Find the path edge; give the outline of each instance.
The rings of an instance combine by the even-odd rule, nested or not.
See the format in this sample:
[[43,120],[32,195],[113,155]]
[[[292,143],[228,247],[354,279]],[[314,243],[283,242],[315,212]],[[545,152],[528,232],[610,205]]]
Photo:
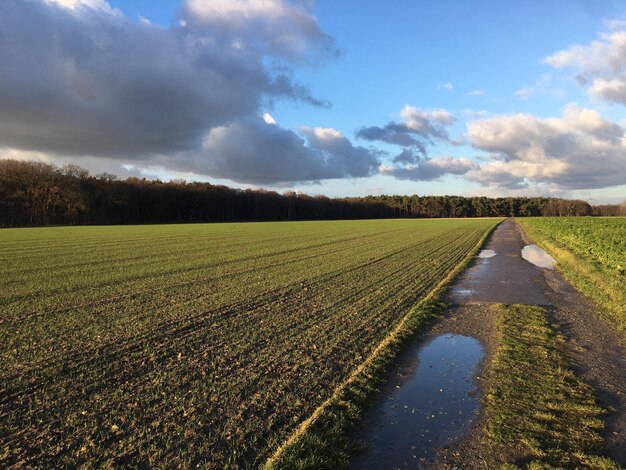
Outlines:
[[[356,421],[360,416],[365,398],[372,395],[386,368],[400,353],[407,340],[417,333],[441,312],[443,307],[439,299],[451,283],[464,271],[493,232],[506,218],[497,222],[487,230],[465,257],[425,296],[403,317],[392,331],[381,341],[367,358],[335,389],[330,397],[325,401],[305,420],[294,431],[272,454],[260,468],[264,470],[273,470],[294,467],[284,460],[290,457],[304,459],[324,458],[316,455],[311,444],[303,443],[304,438],[309,438],[328,449],[337,443],[333,439],[331,443],[327,437],[335,435],[329,427],[338,426],[345,432],[348,425]],[[325,429],[321,423],[326,420],[328,424]],[[321,429],[314,429],[317,424]],[[316,463],[324,466],[321,461]]]
[[[626,347],[626,319],[623,314],[611,300],[607,300],[603,293],[608,287],[603,284],[602,279],[597,279],[598,275],[590,269],[582,269],[576,261],[580,261],[580,257],[571,250],[554,239],[541,233],[528,224],[515,218],[516,223],[526,241],[540,245],[547,252],[557,260],[555,268],[573,288],[593,305],[593,314],[620,337],[621,345]],[[590,286],[584,284],[591,284]]]

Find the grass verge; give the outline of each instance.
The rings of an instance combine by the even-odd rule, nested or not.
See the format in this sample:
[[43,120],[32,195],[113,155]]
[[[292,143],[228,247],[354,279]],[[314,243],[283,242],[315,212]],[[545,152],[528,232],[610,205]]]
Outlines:
[[460,264],[455,267],[446,277],[405,316],[385,339],[375,348],[373,352],[334,392],[332,396],[316,409],[312,415],[302,423],[290,437],[276,449],[263,466],[264,470],[319,468],[346,468],[355,449],[348,435],[360,418],[365,407],[370,403],[373,395],[382,383],[384,373],[405,344],[431,321],[438,316],[443,309],[443,304],[438,300],[449,284],[463,271],[498,224],[494,224],[483,236]]
[[592,259],[587,259],[583,256],[578,256],[561,243],[532,226],[532,220],[515,219],[530,238],[553,256],[557,261],[557,268],[571,284],[584,294],[595,301],[600,308],[596,309],[596,314],[619,332],[622,338],[622,342],[626,345],[626,291],[624,287],[624,278],[608,270],[603,266]]
[[602,415],[606,412],[596,404],[592,388],[579,379],[569,368],[562,352],[563,337],[552,329],[543,307],[523,305],[500,305],[492,307],[497,311],[500,342],[493,360],[489,384],[487,388],[485,410],[486,422],[484,455],[500,460],[492,465],[504,464],[506,468],[525,468],[532,469],[565,468],[616,469],[618,465],[611,460],[601,456],[603,441],[600,432],[603,427]]

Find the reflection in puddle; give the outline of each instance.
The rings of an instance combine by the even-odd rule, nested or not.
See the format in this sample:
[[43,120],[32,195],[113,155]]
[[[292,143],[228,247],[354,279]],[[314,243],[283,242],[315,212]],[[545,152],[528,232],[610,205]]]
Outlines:
[[496,252],[495,251],[490,249],[485,249],[487,250],[481,250],[481,251],[478,256],[480,258],[490,258],[496,256]]
[[406,382],[399,384],[375,413],[372,429],[367,433],[366,441],[368,448],[365,454],[356,459],[354,468],[388,469],[397,468],[414,468],[436,457],[436,449],[454,443],[467,432],[473,419],[478,414],[479,396],[477,387],[472,379],[483,356],[483,348],[476,338],[451,334],[446,334],[438,337],[422,347],[417,353],[418,365]]
[[531,245],[527,245],[523,248],[521,253],[523,258],[535,265],[543,268],[552,269],[557,262],[551,256],[542,249],[536,245],[532,244]]
[[461,289],[453,289],[454,294],[460,297],[464,297],[472,295],[474,291],[471,289],[459,288]]

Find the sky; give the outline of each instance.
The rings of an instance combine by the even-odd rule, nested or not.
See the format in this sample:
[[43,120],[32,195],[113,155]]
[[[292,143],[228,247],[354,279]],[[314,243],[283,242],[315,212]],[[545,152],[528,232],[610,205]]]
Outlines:
[[197,180],[237,187],[307,192],[335,197],[385,194],[530,195],[581,198],[594,204],[626,201],[626,1],[389,1],[359,0],[1,0],[0,5],[0,157],[78,164],[96,173],[153,178]]

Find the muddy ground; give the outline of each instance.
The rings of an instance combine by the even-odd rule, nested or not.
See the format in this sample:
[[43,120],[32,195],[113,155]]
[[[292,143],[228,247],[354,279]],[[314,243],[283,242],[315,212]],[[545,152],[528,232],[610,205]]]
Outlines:
[[[604,436],[607,446],[607,455],[626,467],[626,351],[621,345],[620,337],[605,323],[592,314],[597,307],[588,299],[577,292],[557,271],[536,267],[521,257],[521,249],[531,242],[512,219],[506,219],[494,232],[482,248],[496,252],[494,257],[482,258],[478,257],[450,288],[444,298],[451,306],[442,320],[432,325],[407,348],[389,374],[387,387],[381,394],[381,399],[403,383],[415,368],[415,351],[434,338],[446,333],[453,333],[478,338],[485,350],[485,356],[475,379],[484,395],[485,385],[489,379],[489,366],[498,341],[494,314],[490,306],[494,303],[543,305],[548,309],[550,320],[565,337],[565,352],[575,372],[595,389],[601,405],[610,410],[607,416]],[[421,462],[419,468],[490,468],[482,455],[481,442],[484,417],[481,412],[473,422],[466,438],[454,446],[440,450],[438,462]],[[363,429],[367,430],[376,420],[376,407],[364,421]],[[489,460],[505,461],[505,456],[491,456]],[[364,430],[360,437],[367,446],[367,434]]]
[[[413,376],[418,365],[416,357],[418,352],[426,345],[445,334],[451,334],[474,337],[479,340],[483,347],[484,355],[482,360],[475,369],[474,382],[482,389],[481,383],[488,380],[488,376],[484,375],[489,368],[485,366],[491,362],[493,352],[497,344],[495,316],[488,305],[477,304],[454,307],[447,310],[444,317],[430,325],[410,344],[405,347],[394,365],[386,374],[386,381],[371,411],[361,424],[361,429],[353,437],[369,448],[378,444],[370,431],[384,420],[384,406],[386,401]],[[350,468],[359,469],[379,468],[377,464],[373,466],[366,453],[356,456]],[[472,418],[469,434],[474,436],[482,419],[482,406],[478,415]],[[435,460],[422,460],[416,462],[419,468],[426,468],[436,466]],[[442,449],[446,454],[449,449]],[[412,468],[409,463],[405,468]]]

